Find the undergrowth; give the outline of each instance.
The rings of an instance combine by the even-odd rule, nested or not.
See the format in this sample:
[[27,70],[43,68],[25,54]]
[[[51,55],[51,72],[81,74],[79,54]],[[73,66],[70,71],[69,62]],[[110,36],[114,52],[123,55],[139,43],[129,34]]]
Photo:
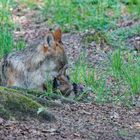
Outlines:
[[[126,98],[132,96],[140,94],[140,59],[139,52],[136,52],[138,56],[136,56],[128,51],[126,41],[130,38],[134,36],[139,36],[140,30],[140,24],[134,24],[130,27],[118,27],[118,23],[122,18],[122,14],[130,18],[134,16],[139,18],[140,8],[140,4],[139,0],[82,0],[44,0],[44,5],[41,10],[44,17],[47,17],[47,22],[50,26],[54,25],[60,25],[63,29],[63,31],[67,32],[76,31],[95,30],[95,34],[86,37],[84,41],[89,42],[84,45],[88,46],[88,44],[94,41],[98,44],[105,43],[114,49],[113,53],[111,53],[110,60],[107,70],[103,74],[98,72],[98,69],[94,67],[89,65],[84,54],[81,54],[77,62],[75,62],[74,68],[70,71],[70,75],[71,81],[76,83],[86,85],[87,89],[92,91],[92,93],[95,94],[96,101],[101,102],[112,101],[117,100],[122,101]],[[11,14],[11,7],[13,6],[11,0],[1,0],[0,3],[0,58],[12,51],[13,49],[20,50],[25,47],[25,42],[22,40],[15,44],[13,35],[14,27]],[[20,0],[20,2],[25,3],[31,8],[36,8],[36,0]],[[107,86],[107,77],[112,76],[115,80],[115,84],[113,88]],[[48,94],[52,92],[52,81],[48,85]],[[127,90],[122,93],[122,87],[123,85]],[[127,54],[128,60],[125,59],[125,52],[129,53]],[[123,11],[123,7],[124,5],[127,11]]]
[[13,40],[12,31],[11,31],[13,27],[12,16],[11,18],[11,13],[9,5],[9,2],[11,1],[7,0],[4,0],[0,1],[0,8],[1,6],[0,11],[0,58],[5,54],[9,53],[12,49],[13,44],[14,44]]
[[[42,10],[44,16],[49,17],[48,19],[48,23],[53,24],[57,24],[63,27],[64,31],[71,31],[76,29],[77,30],[83,30],[92,28],[104,30],[115,27],[116,19],[120,17],[120,6],[117,0],[106,0],[108,1],[100,0],[69,0],[71,1],[67,0],[63,1],[64,0],[45,0],[45,4]],[[113,13],[110,17],[109,13],[111,12]]]
[[[134,56],[130,53],[127,54],[128,56],[127,60],[125,60],[125,52],[118,49],[113,52],[110,56],[110,65],[108,65],[105,72],[101,73],[99,73],[97,68],[93,67],[92,67],[87,63],[85,55],[81,54],[79,58],[75,64],[73,69],[70,72],[71,81],[74,82],[81,84],[86,86],[84,90],[91,90],[94,95],[95,93],[95,99],[96,101],[102,103],[115,101],[114,102],[122,101],[125,105],[128,104],[128,105],[131,103],[130,100],[123,102],[125,97],[128,99],[128,97],[132,97],[136,95],[140,94],[140,75],[139,77],[140,71],[140,61],[139,57]],[[111,77],[109,76],[114,77],[115,82],[112,86],[108,87],[107,78],[107,77]],[[134,57],[136,58],[134,60],[133,56]]]
[[23,41],[18,41],[16,44],[14,41],[13,33],[14,29],[14,25],[12,17],[11,9],[13,5],[12,6],[12,1],[10,0],[1,0],[0,3],[0,59],[5,55],[9,53],[14,49],[20,50],[24,48],[25,48],[25,42]]

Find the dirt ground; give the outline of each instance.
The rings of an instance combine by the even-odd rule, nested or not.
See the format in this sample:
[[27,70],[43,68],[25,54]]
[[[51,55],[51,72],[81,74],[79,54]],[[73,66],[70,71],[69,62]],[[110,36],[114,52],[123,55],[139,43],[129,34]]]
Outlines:
[[52,140],[133,140],[139,140],[140,138],[140,109],[138,108],[129,109],[121,106],[115,106],[108,104],[109,105],[89,104],[85,104],[81,103],[81,104],[68,105],[64,105],[63,107],[54,108],[50,108],[51,112],[56,116],[57,120],[57,121],[52,123],[46,122],[39,122],[36,120],[27,119],[27,117],[25,121],[6,121],[2,119],[0,119],[0,130],[1,140],[11,140],[18,139],[22,140],[26,139],[37,140],[47,140],[45,139]]
[[[56,117],[57,121],[52,123],[48,122],[39,122],[38,120],[34,120],[27,118],[23,121],[7,121],[1,118],[0,119],[0,140],[22,140],[26,139],[35,140],[140,140],[140,106],[136,106],[129,108],[127,108],[121,105],[106,104],[104,105],[92,103],[80,103],[76,104],[68,105],[70,104],[64,104],[63,107],[56,107],[48,108]],[[38,11],[27,9],[23,9],[21,6],[13,10],[13,17],[16,24],[20,24],[23,28],[17,28],[14,33],[15,37],[15,41],[21,38],[25,38],[24,39],[28,45],[35,41],[43,36],[49,28],[44,19],[40,16]],[[63,41],[65,45],[68,56],[69,62],[72,66],[74,62],[79,56],[80,52],[85,51],[85,48],[83,44],[81,44],[83,33],[68,33],[63,35]],[[101,64],[108,59],[105,51],[97,48],[96,44],[92,43],[90,44],[92,47],[87,48],[86,50],[89,56],[88,61],[92,63],[93,66],[97,66]]]

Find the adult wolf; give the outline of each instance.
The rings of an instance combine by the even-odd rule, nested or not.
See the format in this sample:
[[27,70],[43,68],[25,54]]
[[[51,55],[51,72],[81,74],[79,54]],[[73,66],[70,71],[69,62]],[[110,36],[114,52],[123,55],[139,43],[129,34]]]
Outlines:
[[45,89],[45,84],[48,79],[53,79],[66,64],[67,66],[67,59],[65,51],[64,46],[61,39],[62,35],[61,29],[59,28],[53,32],[49,31],[46,35],[43,40],[42,40],[34,46],[30,47],[28,47],[24,50],[20,51],[16,51],[11,53],[4,57],[1,61],[0,71],[1,79],[1,84],[6,86],[13,87],[18,87],[28,89],[36,89],[41,90],[41,91]]

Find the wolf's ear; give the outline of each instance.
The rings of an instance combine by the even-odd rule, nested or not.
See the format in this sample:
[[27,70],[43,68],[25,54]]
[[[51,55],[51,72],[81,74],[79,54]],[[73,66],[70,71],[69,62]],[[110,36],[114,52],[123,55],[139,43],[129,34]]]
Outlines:
[[48,34],[45,39],[45,45],[46,43],[48,47],[52,47],[52,46],[54,42],[54,36],[52,34]]
[[61,42],[62,34],[62,32],[60,28],[57,28],[54,32],[54,37],[56,41]]

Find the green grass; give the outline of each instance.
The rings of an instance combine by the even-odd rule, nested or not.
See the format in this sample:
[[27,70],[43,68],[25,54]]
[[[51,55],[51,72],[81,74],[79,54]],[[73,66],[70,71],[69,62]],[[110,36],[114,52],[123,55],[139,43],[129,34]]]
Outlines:
[[[44,17],[45,15],[48,19],[48,23],[53,24],[57,24],[63,27],[64,31],[80,30],[84,30],[92,28],[104,30],[108,29],[111,27],[115,27],[116,21],[116,19],[120,17],[120,6],[117,0],[105,0],[107,1],[101,0],[64,0],[66,1],[60,0],[45,0],[45,5],[42,10]],[[108,15],[109,12],[113,12],[113,15],[111,16]]]
[[107,91],[105,88],[105,81],[104,77],[101,77],[103,76],[96,73],[98,73],[96,68],[89,66],[87,61],[86,60],[85,54],[81,54],[79,58],[75,64],[74,67],[75,68],[71,70],[70,73],[71,82],[74,83],[72,82],[79,84],[85,85],[85,89],[84,89],[83,93],[81,93],[77,99],[79,99],[83,97],[84,96],[86,96],[86,92],[90,90],[91,91],[96,95],[95,101],[96,100],[98,102],[102,103],[107,101],[108,92]]
[[14,44],[13,40],[12,31],[11,31],[13,27],[13,24],[11,16],[10,8],[9,3],[11,1],[7,0],[3,0],[1,1],[0,2],[0,8],[1,6],[0,11],[0,58],[5,54],[9,53],[12,49],[13,44]]
[[137,61],[139,61],[139,62],[134,62],[136,64],[131,64],[129,63],[124,66],[123,71],[123,75],[124,79],[128,85],[129,85],[131,94],[134,94],[132,95],[136,94],[140,94],[140,65],[140,60],[137,59]]
[[139,56],[134,58],[133,58],[134,56],[132,54],[128,53],[129,57],[128,55],[128,59],[126,62],[123,57],[123,53],[120,53],[120,50],[118,50],[114,52],[112,56],[111,63],[113,75],[117,78],[120,78],[121,81],[123,81],[123,83],[127,84],[129,88],[129,93],[134,94],[132,95],[136,94],[140,94],[140,58]]
[[[82,53],[77,61],[74,66],[74,70],[73,68],[71,72],[70,70],[71,78],[72,82],[80,83],[90,86],[95,82],[95,72],[93,67],[90,67],[89,69],[88,62],[86,60],[86,55],[83,53]],[[84,60],[84,64],[83,62]]]
[[134,13],[138,15],[140,14],[140,1],[138,0],[127,0],[128,8],[128,9],[130,13]]
[[120,74],[121,76],[123,64],[123,60],[121,54],[121,50],[119,49],[117,50],[113,53],[111,57],[112,57],[111,60],[111,64],[112,70],[114,74],[114,75],[118,77]]
[[125,44],[127,39],[132,37],[136,35],[139,35],[140,31],[140,24],[136,24],[132,26],[131,25],[131,29],[130,27],[123,28],[119,28],[110,32],[107,32],[106,34],[108,42],[108,44],[109,44],[114,47],[116,48],[120,48],[122,46],[123,48],[127,48],[126,44]]
[[[124,55],[126,55],[126,51],[121,51],[123,50],[119,49],[113,52],[110,57],[110,63],[107,67],[105,71],[99,72],[98,68],[90,67],[90,66],[86,60],[86,59],[85,55],[81,54],[81,55],[75,64],[73,69],[70,72],[71,82],[76,82],[74,83],[85,85],[85,91],[79,95],[78,99],[80,100],[85,94],[86,91],[90,90],[95,94],[95,98],[96,102],[102,103],[109,102],[121,102],[126,105],[128,106],[133,102],[130,102],[129,98],[134,96],[140,94],[140,67],[140,57],[135,57],[133,54],[129,53],[127,55],[127,62],[124,58]],[[113,76],[115,80],[114,86],[108,87],[107,86],[107,77],[110,77],[108,76]],[[126,99],[125,102],[124,101],[123,103],[124,99]]]
[[13,3],[9,0],[1,0],[0,3],[0,58],[1,58],[5,55],[11,52],[14,48],[18,50],[20,50],[24,48],[25,48],[25,42],[21,40],[22,41],[18,41],[15,45],[13,36],[14,26],[11,12],[10,8],[11,9],[13,5],[12,5]]
[[121,51],[121,49],[117,49],[119,50],[115,50],[115,53],[114,51],[111,57],[111,65],[113,73],[116,77],[116,75],[122,76],[122,79],[123,77],[126,83],[130,85],[131,89],[134,93],[140,92],[140,75],[139,77],[140,73],[140,59],[139,52],[136,54],[139,56],[134,56],[136,55],[132,53],[127,51]]
[[0,38],[0,58],[4,56],[3,55],[7,54],[12,51],[13,46],[14,44],[12,34],[13,33],[9,32],[9,27],[3,26],[5,27],[0,27],[0,33],[1,31]]

